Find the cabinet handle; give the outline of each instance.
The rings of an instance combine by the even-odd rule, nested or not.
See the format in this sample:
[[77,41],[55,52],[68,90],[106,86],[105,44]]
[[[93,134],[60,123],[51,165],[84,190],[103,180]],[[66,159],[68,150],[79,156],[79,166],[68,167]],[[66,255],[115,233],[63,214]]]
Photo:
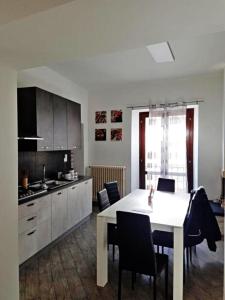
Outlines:
[[88,181],[86,181],[85,184],[88,184]]
[[27,236],[34,234],[36,231],[37,230],[33,230],[33,231],[27,234]]
[[61,195],[62,193],[63,192],[58,192],[57,195]]
[[30,203],[25,206],[29,207],[34,206],[35,203]]
[[75,149],[78,147],[76,146],[71,147],[74,149]]
[[35,219],[37,216],[34,216],[28,219],[27,220],[27,221],[31,221]]
[[74,190],[76,187],[77,186],[73,186],[72,189]]

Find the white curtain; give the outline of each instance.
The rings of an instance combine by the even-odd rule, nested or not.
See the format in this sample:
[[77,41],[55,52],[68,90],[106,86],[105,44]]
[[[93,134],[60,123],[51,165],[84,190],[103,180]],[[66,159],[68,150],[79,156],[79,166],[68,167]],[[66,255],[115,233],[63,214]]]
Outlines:
[[158,177],[172,178],[176,180],[176,191],[187,191],[187,180],[186,157],[186,107],[178,107],[170,108],[166,108],[154,109],[150,109],[149,113],[149,117],[146,121],[146,137],[145,135],[146,155],[145,159],[147,175],[146,176],[146,187],[148,190],[152,184],[155,189],[158,181]]

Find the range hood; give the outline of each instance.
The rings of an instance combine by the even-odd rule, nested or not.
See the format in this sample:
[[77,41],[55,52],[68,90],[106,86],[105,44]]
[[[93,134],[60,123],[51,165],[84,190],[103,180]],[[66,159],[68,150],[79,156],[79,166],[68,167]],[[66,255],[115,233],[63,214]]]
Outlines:
[[44,138],[37,136],[26,136],[24,137],[19,137],[16,139],[21,140],[44,140]]

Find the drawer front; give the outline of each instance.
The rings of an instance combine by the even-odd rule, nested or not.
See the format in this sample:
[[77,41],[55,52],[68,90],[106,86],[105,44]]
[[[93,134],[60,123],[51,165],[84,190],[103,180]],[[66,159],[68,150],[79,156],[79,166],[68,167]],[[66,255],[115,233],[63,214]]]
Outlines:
[[39,206],[38,208],[39,204],[38,199],[36,199],[34,200],[29,202],[21,205],[20,204],[18,208],[19,212],[18,210],[18,215],[19,219],[22,219],[28,216],[31,216],[37,214],[38,210]]
[[35,227],[30,230],[19,235],[19,261],[20,265],[22,263],[36,253],[38,248],[37,245],[38,240],[37,237],[37,228]]
[[37,223],[37,218],[38,220],[37,214],[32,214],[34,215],[31,215],[19,220],[19,234],[20,234],[26,231],[32,230],[32,228],[36,227]]

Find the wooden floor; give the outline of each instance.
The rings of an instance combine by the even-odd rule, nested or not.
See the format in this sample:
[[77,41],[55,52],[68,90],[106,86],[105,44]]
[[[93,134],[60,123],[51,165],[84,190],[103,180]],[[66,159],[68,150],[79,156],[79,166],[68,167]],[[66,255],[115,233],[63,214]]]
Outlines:
[[[38,255],[29,260],[25,265],[20,268],[20,299],[60,299],[58,300],[67,299],[117,299],[117,280],[118,258],[118,251],[116,251],[116,258],[113,264],[111,248],[109,255],[109,283],[103,288],[96,287],[96,213],[93,213],[89,220],[53,246],[45,249]],[[197,255],[193,255],[193,263],[187,273],[186,282],[184,288],[184,300],[222,300],[223,288],[223,241],[217,242],[218,248],[216,253],[209,251],[206,243],[197,247]],[[134,290],[131,289],[131,277],[128,272],[124,272],[122,288],[122,299],[137,299],[141,300],[148,299],[152,299],[152,291],[151,284],[148,276],[138,275]],[[169,290],[169,299],[172,299],[172,250],[168,251],[170,263]],[[158,295],[157,299],[164,299],[164,276],[158,280]]]

